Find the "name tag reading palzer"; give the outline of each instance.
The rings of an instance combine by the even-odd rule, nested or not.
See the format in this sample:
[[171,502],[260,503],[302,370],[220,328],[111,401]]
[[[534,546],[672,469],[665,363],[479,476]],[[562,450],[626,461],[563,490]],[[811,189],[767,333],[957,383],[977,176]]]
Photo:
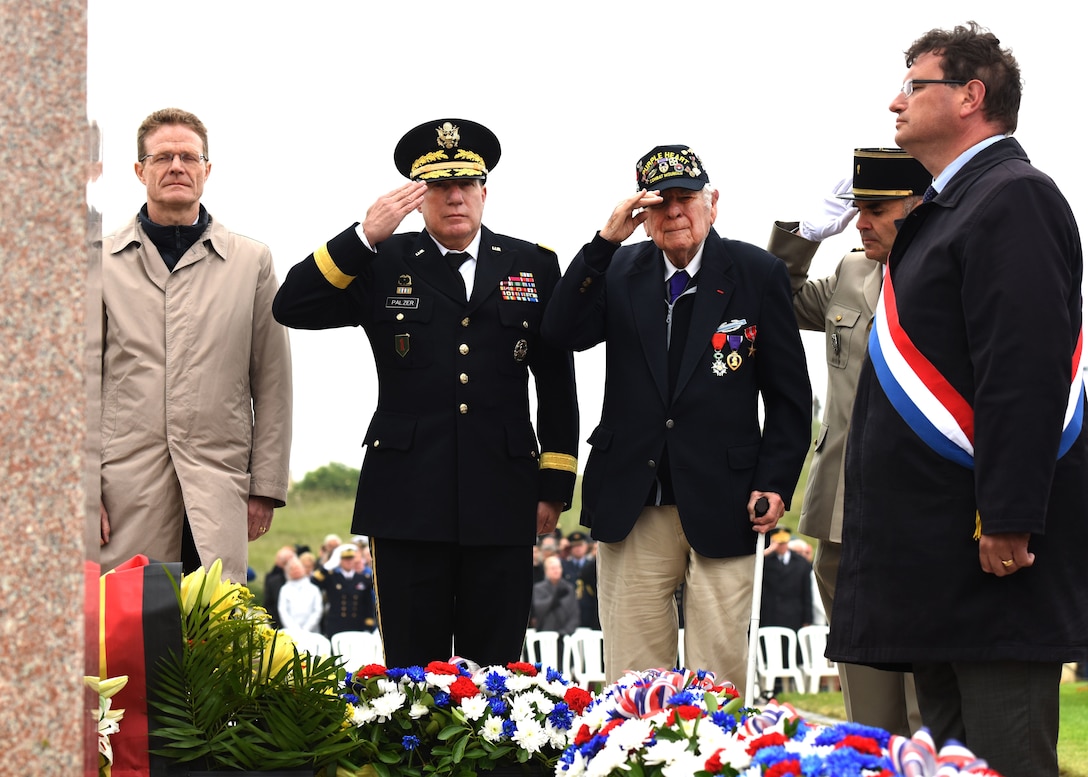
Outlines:
[[420,301],[418,297],[387,297],[385,309],[418,309]]

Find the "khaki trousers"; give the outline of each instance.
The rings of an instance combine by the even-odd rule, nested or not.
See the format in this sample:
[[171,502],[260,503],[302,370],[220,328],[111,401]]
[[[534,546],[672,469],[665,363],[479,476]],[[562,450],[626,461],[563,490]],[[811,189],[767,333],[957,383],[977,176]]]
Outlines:
[[598,544],[598,598],[604,640],[605,670],[609,683],[618,680],[625,671],[676,667],[678,652],[678,616],[674,594],[681,582],[685,584],[683,598],[685,628],[684,645],[686,668],[712,670],[718,682],[731,681],[743,697],[745,689],[754,559],[752,555],[720,559],[708,558],[693,551],[686,539],[675,506],[645,507],[629,535],[621,542]]

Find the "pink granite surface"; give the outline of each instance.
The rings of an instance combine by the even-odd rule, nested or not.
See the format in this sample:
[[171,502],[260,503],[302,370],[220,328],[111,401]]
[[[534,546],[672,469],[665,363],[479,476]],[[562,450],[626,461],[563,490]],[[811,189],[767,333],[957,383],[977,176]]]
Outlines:
[[[5,710],[0,722],[4,752],[0,773],[7,775],[80,775],[95,765],[93,734],[82,677],[97,661],[85,652],[84,577],[88,507],[98,501],[87,492],[98,481],[88,469],[88,418],[87,346],[88,305],[100,295],[89,279],[85,194],[87,163],[86,70],[86,0],[7,0],[0,11],[0,71],[4,75],[0,98],[0,311],[0,514],[5,549],[0,567],[0,694]],[[90,549],[92,563],[97,560],[97,546]]]

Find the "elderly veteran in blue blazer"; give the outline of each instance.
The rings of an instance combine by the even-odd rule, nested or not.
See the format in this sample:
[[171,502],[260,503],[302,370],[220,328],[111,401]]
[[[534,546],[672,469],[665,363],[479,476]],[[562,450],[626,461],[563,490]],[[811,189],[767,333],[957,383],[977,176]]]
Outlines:
[[[275,318],[290,327],[317,329],[357,325],[366,331],[377,370],[380,396],[367,433],[352,532],[370,536],[381,634],[389,666],[405,666],[450,658],[453,652],[482,664],[508,663],[520,657],[532,599],[532,548],[538,533],[553,532],[560,512],[571,504],[576,474],[577,410],[572,354],[540,340],[542,314],[560,274],[555,253],[536,244],[494,233],[482,224],[487,177],[501,156],[498,138],[482,124],[460,119],[439,119],[411,129],[398,144],[393,160],[410,182],[377,200],[360,223],[335,236],[290,271],[274,302]],[[425,231],[393,234],[405,216],[417,208],[422,212]],[[358,402],[351,386],[330,386],[330,401]],[[536,393],[536,428],[529,416],[528,376],[532,371]],[[344,359],[367,358],[351,352]]]
[[[613,681],[626,670],[675,665],[678,619],[673,592],[684,582],[685,651],[689,667],[713,670],[720,680],[730,680],[744,691],[756,535],[774,528],[791,500],[811,433],[811,393],[785,265],[760,248],[721,237],[713,228],[719,198],[699,157],[685,145],[656,146],[636,163],[639,191],[621,201],[600,231],[577,255],[559,283],[544,319],[543,335],[560,347],[583,351],[607,340],[605,391],[602,419],[589,438],[592,450],[583,480],[581,521],[599,542],[599,607],[605,639],[606,674]],[[621,246],[642,223],[651,240]],[[757,518],[753,506],[762,495],[768,498],[770,510]]]

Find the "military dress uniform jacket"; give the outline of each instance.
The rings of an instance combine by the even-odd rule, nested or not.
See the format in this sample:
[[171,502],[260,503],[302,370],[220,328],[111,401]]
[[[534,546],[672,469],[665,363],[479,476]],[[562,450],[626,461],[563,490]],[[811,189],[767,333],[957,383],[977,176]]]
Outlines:
[[[572,260],[545,315],[544,336],[565,347],[581,351],[607,340],[605,393],[601,420],[588,439],[593,449],[583,478],[581,524],[589,526],[595,539],[613,543],[625,538],[640,516],[667,445],[676,504],[686,538],[696,553],[715,559],[753,554],[755,541],[746,508],[752,489],[776,492],[789,505],[811,436],[811,399],[806,362],[792,306],[787,273],[781,262],[754,245],[723,239],[712,229],[706,239],[687,336],[674,331],[672,348],[684,348],[674,390],[670,397],[662,251],[651,241],[619,247],[597,236]],[[713,335],[722,324],[744,322],[730,334],[741,339],[722,348],[723,356],[735,354],[734,365],[717,374]],[[762,431],[757,406],[762,395],[766,413]]]
[[[318,329],[357,325],[367,331],[380,383],[378,403],[363,442],[368,448],[362,467],[351,532],[390,539],[450,542],[472,545],[532,545],[535,541],[537,506],[539,500],[570,504],[575,483],[578,416],[571,353],[543,343],[538,335],[543,313],[560,274],[555,253],[534,244],[495,234],[483,226],[472,298],[466,302],[460,280],[427,232],[395,234],[371,252],[352,226],[292,269],[273,303],[275,318],[291,328]],[[537,395],[537,433],[529,417],[528,373],[533,371]],[[336,391],[342,401],[354,401],[351,389]]]
[[824,414],[814,446],[798,529],[809,536],[842,544],[845,446],[858,378],[867,350],[868,337],[881,285],[884,264],[867,258],[863,251],[854,251],[844,256],[831,276],[809,280],[809,268],[819,244],[794,234],[797,222],[776,222],[767,250],[783,260],[789,270],[795,311],[799,326],[804,329],[824,332],[827,373]]
[[[1088,579],[1083,570],[1083,549],[1088,541],[1088,439],[1084,431],[1060,460],[1057,455],[1072,373],[1072,356],[1081,326],[1082,244],[1072,212],[1052,180],[1032,167],[1019,144],[1009,137],[981,151],[955,174],[934,201],[921,204],[903,220],[888,261],[902,326],[917,348],[974,409],[974,470],[937,455],[902,419],[875,375],[870,354],[863,366],[847,445],[844,541],[827,656],[833,660],[875,664],[964,660],[1077,661],[1088,643]],[[1028,532],[1035,564],[1003,578],[982,571],[974,533],[977,510],[983,533]]]

